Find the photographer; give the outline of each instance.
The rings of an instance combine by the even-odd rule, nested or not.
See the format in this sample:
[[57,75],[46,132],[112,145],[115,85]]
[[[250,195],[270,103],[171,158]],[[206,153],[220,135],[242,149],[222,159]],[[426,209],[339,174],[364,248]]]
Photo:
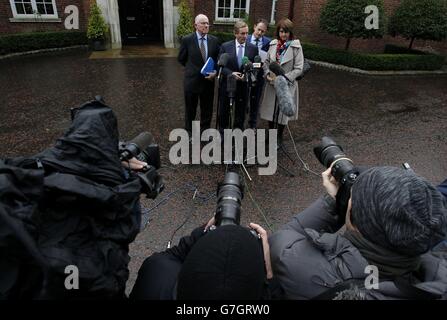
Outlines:
[[58,139],[55,145],[35,155],[0,160],[0,280],[0,299],[120,299],[125,297],[125,286],[128,278],[129,246],[140,230],[141,215],[139,205],[140,193],[153,198],[163,189],[163,181],[152,165],[147,165],[152,149],[146,146],[151,140],[150,134],[143,133],[120,148],[117,120],[111,108],[104,104],[99,98],[72,110],[72,123],[63,136]]
[[[440,298],[447,293],[447,262],[438,254],[431,249],[444,240],[446,235],[447,214],[446,201],[439,191],[424,179],[409,171],[390,167],[376,167],[368,169],[359,175],[352,186],[346,214],[346,222],[343,229],[336,216],[336,197],[339,185],[331,174],[331,167],[321,174],[327,194],[320,198],[270,237],[272,265],[275,274],[289,299],[303,299],[322,298],[324,294],[338,288],[348,281],[353,281],[356,285],[356,299],[435,299]],[[371,272],[367,266],[378,267],[377,286],[369,289],[364,287],[370,282],[364,280]],[[332,299],[331,295],[326,295],[324,299]]]
[[138,273],[138,277],[130,295],[130,299],[161,300],[236,300],[247,299],[254,300],[275,298],[281,294],[279,286],[273,282],[273,274],[271,270],[269,247],[266,231],[259,225],[250,222],[250,228],[257,232],[261,239],[257,239],[245,228],[238,225],[228,225],[220,226],[214,229],[215,220],[213,217],[206,225],[195,229],[190,235],[182,238],[178,245],[159,253],[155,253],[145,260]]

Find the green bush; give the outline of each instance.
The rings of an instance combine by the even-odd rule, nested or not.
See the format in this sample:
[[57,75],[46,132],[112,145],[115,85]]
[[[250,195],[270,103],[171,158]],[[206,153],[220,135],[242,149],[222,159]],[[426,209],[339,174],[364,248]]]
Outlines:
[[191,11],[186,1],[182,0],[179,5],[179,17],[180,15],[179,23],[176,30],[178,39],[181,41],[182,38],[187,35],[193,32],[194,30],[194,26],[193,28],[194,23]]
[[442,68],[444,61],[444,57],[442,56],[431,54],[370,54],[347,52],[348,51],[326,48],[315,44],[303,43],[302,44],[305,57],[310,59],[348,66],[365,70],[391,71],[404,70],[436,70]]
[[410,40],[409,48],[411,48],[415,39],[419,39],[441,41],[447,37],[447,0],[404,0],[396,10],[390,20],[388,31],[391,36],[400,35],[405,38]]
[[90,9],[90,14],[88,22],[87,37],[87,38],[92,40],[105,39],[108,32],[108,27],[101,13],[101,11],[95,1],[91,6]]
[[[385,32],[385,15],[384,11],[383,0],[328,0],[328,1],[321,11],[320,22],[320,28],[330,34],[346,38],[345,50],[349,49],[350,42],[352,38],[361,38],[365,39],[370,38],[381,38]],[[374,5],[378,7],[379,11],[379,29],[374,29],[368,30],[365,26],[365,21],[368,16],[364,11],[367,6]]]
[[384,53],[395,54],[427,54],[424,52],[419,50],[406,48],[406,47],[397,46],[397,45],[386,44],[385,46]]
[[0,36],[0,55],[3,55],[11,53],[23,52],[42,49],[54,48],[58,48],[79,45],[85,45],[88,41],[85,32],[71,31],[65,31],[61,32],[47,32],[25,33]]
[[235,40],[235,37],[233,33],[229,32],[210,32],[210,34],[215,36],[219,39],[219,43],[221,44],[228,41]]

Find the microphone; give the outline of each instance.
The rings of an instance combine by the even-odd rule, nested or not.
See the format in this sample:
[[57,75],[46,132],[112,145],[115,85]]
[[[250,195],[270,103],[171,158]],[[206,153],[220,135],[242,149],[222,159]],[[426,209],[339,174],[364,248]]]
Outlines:
[[258,55],[254,57],[253,68],[252,76],[251,80],[253,84],[253,86],[255,86],[257,79],[260,68],[261,70],[262,64],[261,57]]
[[292,81],[285,76],[285,72],[281,66],[280,65],[280,64],[275,61],[273,62],[271,62],[269,66],[269,70],[274,73],[277,77],[281,76],[285,78],[289,83],[292,83]]
[[223,53],[219,58],[218,62],[218,66],[221,67],[225,67],[227,65],[229,58],[229,54],[227,53]]
[[296,111],[296,107],[289,87],[285,77],[283,76],[277,76],[274,82],[274,86],[277,98],[278,107],[281,112],[285,115],[289,117],[294,116]]
[[123,150],[121,151],[120,156],[120,160],[123,161],[127,161],[134,157],[136,157],[145,149],[151,144],[153,143],[153,136],[148,132],[143,132],[126,144]]
[[227,65],[229,58],[229,54],[227,53],[223,53],[219,58],[218,63],[217,63],[219,68],[218,73],[218,80],[220,80],[222,69]]
[[253,68],[259,70],[262,66],[262,60],[260,56],[258,55],[254,57],[254,59]]
[[285,74],[284,70],[282,68],[279,64],[280,63],[275,62],[271,62],[269,66],[269,70],[275,74],[277,76],[284,76]]
[[229,75],[227,78],[227,86],[226,90],[227,90],[228,97],[233,98],[235,97],[235,95],[237,88],[237,82],[236,78],[233,75]]

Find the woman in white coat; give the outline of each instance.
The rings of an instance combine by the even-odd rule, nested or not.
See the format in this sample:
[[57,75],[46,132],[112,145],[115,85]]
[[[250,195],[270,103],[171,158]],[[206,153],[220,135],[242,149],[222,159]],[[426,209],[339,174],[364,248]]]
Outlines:
[[[298,118],[299,92],[298,83],[296,79],[302,72],[304,60],[302,48],[299,39],[294,39],[293,32],[293,24],[289,19],[285,18],[278,22],[276,28],[276,39],[270,42],[269,50],[265,61],[264,68],[267,80],[260,109],[260,117],[265,120],[269,121],[269,129],[278,128],[278,144],[282,144],[283,132],[289,120],[295,120]],[[286,116],[281,112],[275,117],[276,92],[273,83],[275,76],[269,69],[269,64],[275,61],[278,63],[284,71],[286,77],[290,80],[289,84],[289,88],[295,101],[295,115],[291,117]],[[273,121],[277,119],[277,126]]]

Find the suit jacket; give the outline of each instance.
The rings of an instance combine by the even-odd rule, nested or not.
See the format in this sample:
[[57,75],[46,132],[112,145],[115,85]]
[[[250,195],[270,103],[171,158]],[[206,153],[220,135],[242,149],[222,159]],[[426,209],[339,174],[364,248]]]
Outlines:
[[[242,72],[242,68],[239,68],[237,59],[237,55],[235,43],[235,40],[223,43],[220,49],[219,56],[225,53],[229,53],[229,59],[225,68],[223,68],[222,72],[225,77],[233,72]],[[259,54],[257,47],[247,42],[245,46],[245,56],[252,62],[254,61],[254,57]]]
[[[269,46],[271,39],[267,37],[263,36],[261,39],[262,43],[262,50],[267,52],[269,50]],[[252,39],[252,34],[248,35],[247,40],[248,43],[251,43]]]
[[[178,57],[178,61],[185,67],[184,78],[184,90],[187,92],[200,93],[213,86],[213,82],[205,79],[203,75],[200,72],[205,62],[200,52],[199,43],[196,32],[183,37]],[[219,42],[217,37],[208,34],[207,37],[208,53],[208,57],[212,57],[215,63],[217,64],[217,59],[219,51]]]

